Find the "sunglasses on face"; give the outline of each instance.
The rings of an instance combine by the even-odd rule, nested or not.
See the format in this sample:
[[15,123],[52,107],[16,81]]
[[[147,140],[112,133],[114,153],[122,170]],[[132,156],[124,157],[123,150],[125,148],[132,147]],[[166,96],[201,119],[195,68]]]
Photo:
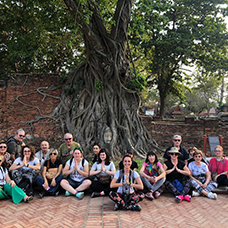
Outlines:
[[50,153],[50,157],[52,155],[57,155],[57,153]]
[[178,139],[174,139],[175,142],[178,142],[176,141],[180,142],[182,140]]
[[26,150],[26,151],[23,152],[25,153],[30,153],[31,151],[30,150]]
[[23,137],[24,139],[25,135],[19,135],[19,137]]
[[69,141],[73,138],[66,138],[63,140],[68,141]]
[[8,148],[5,146],[0,146],[0,148]]
[[180,154],[176,153],[169,153],[172,157],[172,155],[177,156]]
[[0,161],[1,162],[2,162],[1,158]]

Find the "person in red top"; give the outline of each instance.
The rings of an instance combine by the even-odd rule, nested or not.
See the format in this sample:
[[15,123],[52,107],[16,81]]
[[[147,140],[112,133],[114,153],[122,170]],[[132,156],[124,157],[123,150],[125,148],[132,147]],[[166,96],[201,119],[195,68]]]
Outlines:
[[208,166],[212,176],[213,181],[217,182],[219,185],[220,186],[228,186],[228,161],[223,155],[223,147],[222,147],[218,145],[218,146],[215,147],[214,151],[216,155],[216,157],[211,159]]

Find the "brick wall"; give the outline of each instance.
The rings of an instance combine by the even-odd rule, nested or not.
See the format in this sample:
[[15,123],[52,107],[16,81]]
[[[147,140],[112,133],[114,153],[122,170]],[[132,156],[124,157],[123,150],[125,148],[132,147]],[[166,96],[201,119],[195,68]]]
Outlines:
[[[0,134],[0,139],[6,139],[11,136],[13,136],[16,130],[21,127],[25,129],[27,133],[27,142],[31,142],[34,146],[39,147],[40,142],[45,139],[49,141],[52,147],[58,148],[59,145],[63,142],[62,139],[63,134],[55,121],[49,118],[42,118],[38,120],[42,115],[47,116],[52,113],[60,101],[58,98],[61,93],[61,89],[45,90],[46,87],[54,86],[58,84],[59,75],[41,74],[19,74],[17,75],[12,75],[5,81],[0,81],[0,125],[1,129]],[[154,139],[157,141],[160,148],[164,149],[170,146],[172,136],[175,134],[180,134],[183,138],[183,145],[186,149],[191,146],[195,146],[198,148],[203,149],[203,135],[214,136],[222,135],[224,138],[223,143],[224,151],[228,151],[228,147],[227,128],[220,126],[217,119],[192,121],[192,119],[185,121],[169,120],[171,121],[154,121],[149,117],[143,118],[144,123]],[[209,145],[207,147],[209,150]]]
[[27,142],[31,142],[37,147],[43,139],[47,140],[54,143],[58,140],[62,138],[62,133],[57,130],[55,123],[51,118],[41,118],[51,114],[60,101],[59,97],[62,89],[52,88],[58,84],[58,75],[46,74],[18,74],[16,75],[10,75],[8,79],[4,81],[1,81],[0,92],[0,108],[0,127],[1,125],[0,139],[6,139],[9,137],[14,135],[17,129],[22,128],[26,131]]
[[[228,150],[228,139],[227,134],[228,128],[225,126],[220,126],[218,119],[196,120],[192,121],[190,118],[190,121],[183,120],[183,121],[174,120],[164,121],[154,121],[149,117],[144,117],[143,120],[144,124],[147,128],[152,136],[157,142],[160,148],[164,149],[170,146],[173,135],[178,134],[182,136],[183,140],[182,145],[187,149],[192,146],[195,146],[203,151],[203,135],[212,136],[217,136],[222,135],[224,139],[223,140],[224,153]],[[209,144],[207,139],[207,152],[210,152]]]

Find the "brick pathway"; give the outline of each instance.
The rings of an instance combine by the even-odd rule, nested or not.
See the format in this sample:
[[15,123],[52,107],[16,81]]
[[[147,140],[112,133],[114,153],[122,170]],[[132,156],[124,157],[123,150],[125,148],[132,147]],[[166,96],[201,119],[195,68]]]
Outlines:
[[0,200],[0,227],[8,228],[37,227],[80,227],[84,228],[95,227],[102,227],[139,228],[143,227],[150,228],[175,228],[179,227],[183,228],[188,227],[223,228],[228,227],[228,194],[219,194],[217,200],[213,200],[202,197],[197,197],[193,198],[191,203],[187,202],[183,202],[179,204],[175,202],[173,197],[169,194],[163,194],[158,200],[150,201],[144,199],[140,204],[142,208],[142,212],[122,211],[113,211],[114,203],[107,197],[93,198],[92,200],[88,195],[81,201],[72,196],[68,197],[61,195],[57,197],[46,197],[40,200],[36,198],[28,204],[22,203],[15,205],[9,200]]

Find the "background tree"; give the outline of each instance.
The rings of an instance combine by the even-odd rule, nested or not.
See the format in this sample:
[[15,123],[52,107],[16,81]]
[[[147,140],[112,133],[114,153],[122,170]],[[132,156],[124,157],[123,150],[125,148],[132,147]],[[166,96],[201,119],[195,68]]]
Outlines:
[[90,150],[93,143],[98,141],[110,151],[112,156],[120,156],[126,148],[133,147],[139,156],[144,156],[151,146],[157,147],[155,143],[146,129],[143,125],[138,115],[139,97],[137,93],[131,86],[133,84],[135,89],[137,83],[141,86],[140,78],[135,73],[130,70],[130,62],[128,58],[127,39],[127,35],[128,27],[131,15],[132,0],[104,1],[96,1],[64,0],[73,17],[77,22],[83,35],[84,42],[85,46],[86,60],[79,65],[68,78],[63,93],[57,116],[61,122],[63,130],[72,132],[75,137],[82,145],[85,150]]
[[44,0],[25,1],[21,0],[13,1],[9,0],[0,1],[0,19],[1,23],[0,50],[0,56],[1,60],[0,65],[0,77],[6,76],[10,73],[25,73],[29,72],[38,73],[56,73],[64,75],[81,61],[81,57],[83,57],[83,50],[81,46],[83,42],[82,38],[78,35],[78,25],[71,17],[64,2],[60,0],[54,0],[50,1]]
[[227,66],[227,40],[226,26],[222,17],[227,11],[218,4],[227,3],[227,1],[201,0],[174,0],[176,1],[167,0],[151,1],[145,0],[137,2],[133,15],[132,26],[130,39],[132,44],[135,49],[140,49],[143,54],[140,60],[136,57],[135,59],[143,62],[142,68],[147,71],[149,79],[152,85],[156,85],[159,91],[160,101],[160,116],[162,117],[164,113],[165,101],[168,94],[173,93],[180,97],[183,95],[183,81],[185,86],[189,78],[183,70],[183,66],[187,66],[195,64],[205,68],[207,72],[217,70],[224,67],[223,62]]

